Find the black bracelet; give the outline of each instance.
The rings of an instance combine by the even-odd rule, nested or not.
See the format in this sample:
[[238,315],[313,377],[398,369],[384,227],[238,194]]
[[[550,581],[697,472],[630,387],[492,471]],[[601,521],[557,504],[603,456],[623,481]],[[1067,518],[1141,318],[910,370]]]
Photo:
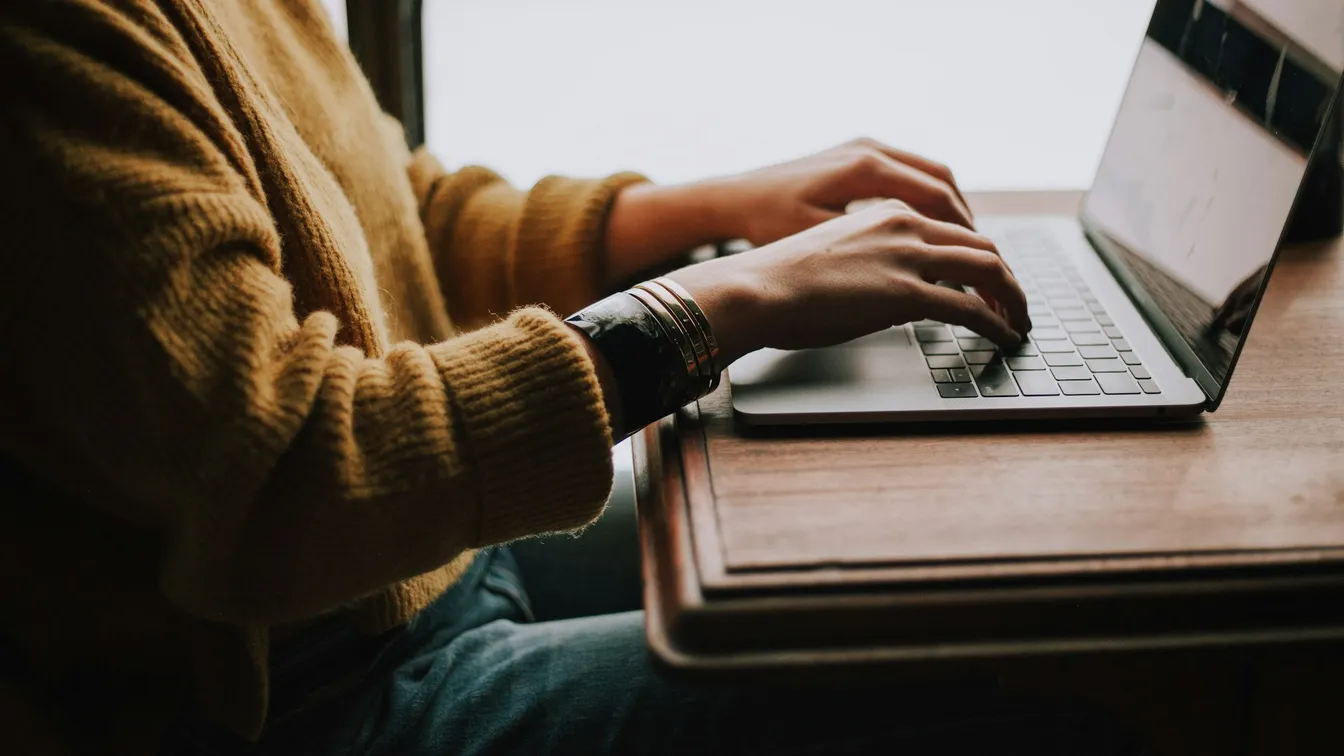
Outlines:
[[666,333],[659,319],[643,304],[629,293],[623,292],[608,297],[567,318],[565,322],[585,334],[599,354],[606,360],[619,389],[624,424],[629,434],[668,415],[699,397],[702,389],[696,372],[689,372],[679,340],[675,335]]

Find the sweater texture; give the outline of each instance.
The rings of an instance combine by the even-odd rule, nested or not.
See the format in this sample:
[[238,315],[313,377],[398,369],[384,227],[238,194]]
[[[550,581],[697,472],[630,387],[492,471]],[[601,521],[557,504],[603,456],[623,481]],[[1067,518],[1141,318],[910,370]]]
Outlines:
[[[601,180],[545,179],[524,192],[480,166],[448,171],[425,151],[409,151],[399,125],[384,113],[316,0],[44,0],[4,4],[0,12],[0,172],[7,187],[0,208],[5,263],[0,274],[0,468],[0,639],[21,660],[23,700],[98,700],[64,725],[87,735],[131,741],[187,706],[242,735],[257,738],[267,718],[269,643],[320,616],[339,612],[370,633],[402,624],[454,583],[478,548],[542,532],[579,528],[599,515],[611,487],[611,436],[594,371],[577,336],[555,316],[600,297],[604,224],[617,192],[641,177],[627,173]],[[20,699],[11,680],[0,685],[0,702]]]

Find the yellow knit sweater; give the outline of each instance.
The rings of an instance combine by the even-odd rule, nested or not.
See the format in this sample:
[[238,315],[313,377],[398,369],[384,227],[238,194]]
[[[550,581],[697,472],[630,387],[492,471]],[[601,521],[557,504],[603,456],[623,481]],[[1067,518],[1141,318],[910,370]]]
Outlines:
[[[236,731],[255,736],[266,720],[268,641],[277,630],[337,610],[374,631],[404,622],[454,582],[476,547],[586,523],[599,514],[609,490],[611,437],[594,375],[581,344],[555,316],[599,297],[603,225],[614,195],[634,174],[593,182],[551,178],[522,193],[481,167],[447,173],[429,154],[408,152],[397,123],[384,116],[314,0],[43,0],[0,7],[0,223],[4,261],[0,276],[0,459],[9,471],[0,498],[0,641],[19,653],[27,695],[71,690],[99,698],[109,728],[147,728],[185,699]],[[455,336],[453,323],[480,329]]]

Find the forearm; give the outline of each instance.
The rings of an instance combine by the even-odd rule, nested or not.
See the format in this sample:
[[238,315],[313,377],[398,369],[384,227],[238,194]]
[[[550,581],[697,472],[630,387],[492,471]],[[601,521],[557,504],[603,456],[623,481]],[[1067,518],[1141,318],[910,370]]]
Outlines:
[[627,283],[647,271],[664,267],[699,246],[731,238],[738,232],[737,225],[727,211],[724,188],[715,180],[671,186],[641,184],[627,187],[616,198],[607,227],[605,245],[606,287],[611,288]]

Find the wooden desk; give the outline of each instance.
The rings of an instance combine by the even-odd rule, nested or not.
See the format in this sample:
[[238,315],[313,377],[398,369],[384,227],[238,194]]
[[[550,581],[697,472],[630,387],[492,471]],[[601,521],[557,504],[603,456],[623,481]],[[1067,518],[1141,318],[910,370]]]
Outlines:
[[[1287,250],[1278,265],[1222,409],[1179,427],[1103,424],[982,429],[904,428],[750,435],[733,423],[727,387],[637,438],[635,453],[651,646],[669,666],[701,673],[860,667],[868,674],[879,661],[896,666],[1058,659],[1062,654],[1113,650],[1245,646],[1286,640],[1323,641],[1344,636],[1344,382],[1344,264],[1338,242]],[[978,213],[1075,211],[1077,193],[981,195],[972,199]],[[1203,657],[1190,649],[1154,669]]]

